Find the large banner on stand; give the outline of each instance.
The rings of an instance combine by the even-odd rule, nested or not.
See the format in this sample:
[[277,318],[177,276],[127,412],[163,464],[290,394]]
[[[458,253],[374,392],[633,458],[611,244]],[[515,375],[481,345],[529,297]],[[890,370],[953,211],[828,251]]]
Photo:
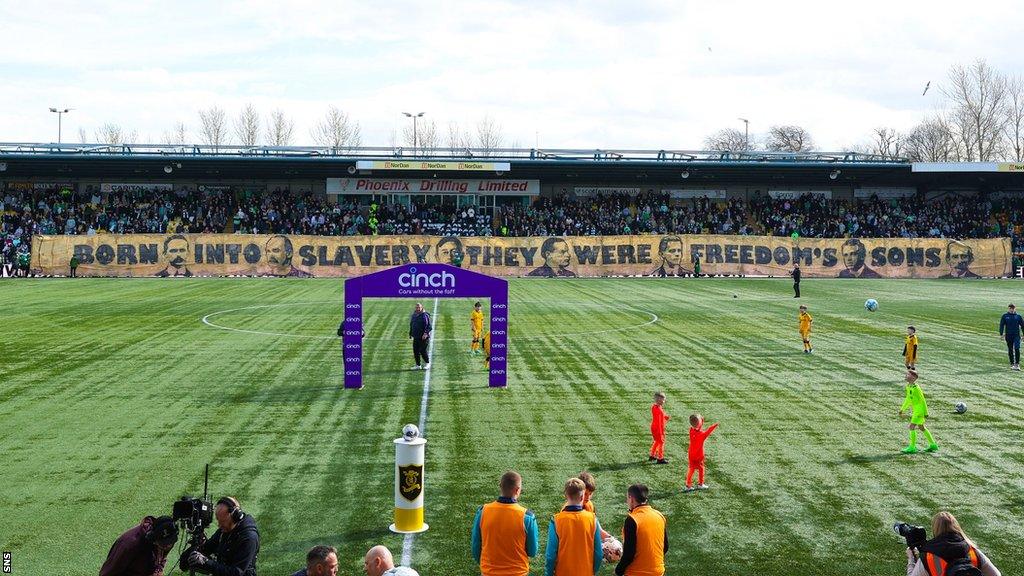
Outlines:
[[325,236],[211,234],[119,235],[100,234],[93,236],[38,236],[33,239],[32,267],[42,275],[67,275],[72,255],[79,259],[78,275],[135,277],[226,276],[344,277],[361,275],[408,263],[453,263],[461,254],[463,267],[493,276],[554,277],[678,276],[691,274],[697,258],[704,274],[784,276],[799,262],[805,277],[892,278],[1004,277],[1012,274],[1012,253],[1009,239],[970,239],[966,240],[889,238],[873,239],[825,239],[715,235],[660,235],[547,237]]

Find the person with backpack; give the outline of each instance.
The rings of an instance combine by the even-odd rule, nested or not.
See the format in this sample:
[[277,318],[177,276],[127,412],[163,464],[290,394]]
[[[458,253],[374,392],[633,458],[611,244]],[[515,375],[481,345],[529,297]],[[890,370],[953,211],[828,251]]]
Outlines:
[[1001,576],[1001,572],[994,565],[976,546],[966,535],[956,519],[950,512],[942,511],[933,516],[932,529],[934,537],[919,548],[920,558],[911,547],[907,549],[908,562],[907,567],[907,576]]

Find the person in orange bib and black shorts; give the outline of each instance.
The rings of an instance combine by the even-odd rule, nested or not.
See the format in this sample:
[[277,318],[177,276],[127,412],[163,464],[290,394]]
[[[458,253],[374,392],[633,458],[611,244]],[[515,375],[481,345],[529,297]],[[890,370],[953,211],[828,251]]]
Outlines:
[[662,576],[666,573],[664,556],[668,549],[667,523],[663,514],[651,507],[648,501],[648,487],[642,484],[632,484],[627,491],[627,502],[629,510],[623,529],[623,554],[615,569],[616,576]]

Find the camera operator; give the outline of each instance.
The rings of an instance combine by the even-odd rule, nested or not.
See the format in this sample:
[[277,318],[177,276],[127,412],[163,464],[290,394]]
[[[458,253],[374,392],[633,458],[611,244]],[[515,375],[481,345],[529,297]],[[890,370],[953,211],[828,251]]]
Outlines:
[[1001,576],[1000,572],[964,533],[955,517],[950,512],[939,512],[934,516],[932,525],[934,537],[920,546],[921,558],[917,559],[912,548],[907,549],[908,562],[907,569],[907,576],[942,576],[959,574],[961,567],[973,566],[985,576]]
[[194,571],[215,576],[256,576],[255,567],[260,545],[260,539],[255,520],[242,510],[238,501],[230,497],[223,497],[217,501],[215,512],[218,528],[208,540],[196,550],[186,551],[187,557],[182,559],[182,569]]
[[170,516],[146,516],[141,523],[122,534],[111,547],[106,560],[100,569],[99,576],[162,576],[168,553],[173,548],[178,538],[178,530]]

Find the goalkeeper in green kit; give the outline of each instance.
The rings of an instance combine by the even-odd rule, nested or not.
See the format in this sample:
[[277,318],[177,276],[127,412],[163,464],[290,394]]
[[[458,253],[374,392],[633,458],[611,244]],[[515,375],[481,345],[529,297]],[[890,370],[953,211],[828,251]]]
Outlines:
[[900,418],[909,407],[911,411],[911,422],[909,426],[909,445],[901,451],[905,454],[913,454],[918,452],[917,443],[917,431],[920,430],[925,436],[929,443],[928,447],[923,451],[928,452],[936,452],[939,448],[931,433],[925,426],[925,422],[927,415],[927,405],[923,392],[917,384],[918,375],[915,370],[908,370],[905,377],[907,383],[905,389],[905,399],[899,411]]

